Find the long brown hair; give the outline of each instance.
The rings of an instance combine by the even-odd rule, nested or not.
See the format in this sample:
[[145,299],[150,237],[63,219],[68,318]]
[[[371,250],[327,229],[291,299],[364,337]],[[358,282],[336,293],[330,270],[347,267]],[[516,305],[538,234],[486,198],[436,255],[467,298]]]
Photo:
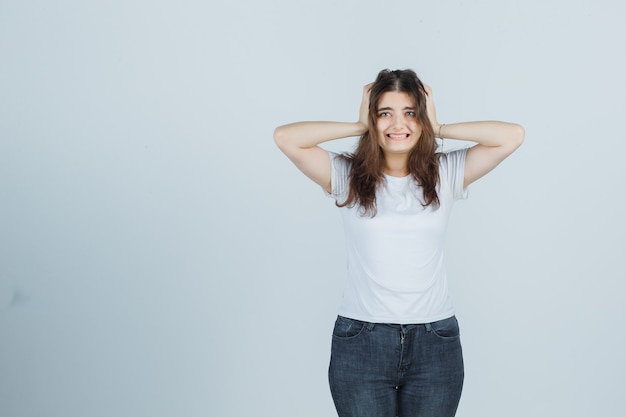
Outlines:
[[427,113],[426,94],[424,86],[413,70],[381,70],[373,84],[370,92],[369,109],[369,129],[361,137],[356,151],[352,154],[343,155],[351,164],[348,196],[345,202],[336,204],[340,207],[358,205],[364,215],[373,217],[377,214],[376,201],[376,190],[383,183],[384,154],[378,142],[376,127],[377,119],[377,108],[383,94],[390,91],[407,93],[415,103],[417,121],[422,130],[421,135],[413,149],[409,152],[408,165],[409,173],[422,189],[424,200],[421,204],[425,207],[432,205],[437,208],[440,203],[437,193],[437,186],[439,182],[438,156],[436,152],[436,146],[435,136]]

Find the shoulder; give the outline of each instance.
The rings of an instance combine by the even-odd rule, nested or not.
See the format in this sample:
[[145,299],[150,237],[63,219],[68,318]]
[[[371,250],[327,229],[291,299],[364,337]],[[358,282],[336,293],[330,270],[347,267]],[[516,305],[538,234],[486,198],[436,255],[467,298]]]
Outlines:
[[464,148],[445,153],[439,154],[439,170],[440,186],[444,189],[449,189],[454,199],[462,199],[467,198],[467,191],[464,185],[464,181],[465,161],[468,148]]
[[352,155],[347,153],[338,153],[330,151],[327,151],[329,155],[331,162],[331,168],[335,173],[340,174],[349,174],[352,166]]
[[438,154],[438,160],[440,168],[449,169],[464,163],[468,148],[463,148],[447,152]]
[[349,185],[349,180],[352,164],[351,154],[341,153],[341,154],[329,151],[327,151],[329,155],[331,163],[331,193],[328,194],[338,198],[348,192]]

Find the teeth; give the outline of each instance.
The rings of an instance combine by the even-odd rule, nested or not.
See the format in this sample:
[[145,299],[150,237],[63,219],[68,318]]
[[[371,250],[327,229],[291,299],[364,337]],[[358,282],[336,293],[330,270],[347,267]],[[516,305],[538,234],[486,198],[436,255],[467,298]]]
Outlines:
[[407,137],[407,134],[389,134],[388,136],[391,138],[395,138],[397,139]]

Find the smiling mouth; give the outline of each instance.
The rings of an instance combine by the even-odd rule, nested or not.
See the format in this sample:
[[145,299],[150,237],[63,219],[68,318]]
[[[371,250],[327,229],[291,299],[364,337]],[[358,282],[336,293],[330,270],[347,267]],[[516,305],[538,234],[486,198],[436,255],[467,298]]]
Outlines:
[[396,133],[398,134],[391,133],[393,134],[388,134],[386,135],[388,139],[393,140],[403,140],[408,138],[410,134],[406,133]]

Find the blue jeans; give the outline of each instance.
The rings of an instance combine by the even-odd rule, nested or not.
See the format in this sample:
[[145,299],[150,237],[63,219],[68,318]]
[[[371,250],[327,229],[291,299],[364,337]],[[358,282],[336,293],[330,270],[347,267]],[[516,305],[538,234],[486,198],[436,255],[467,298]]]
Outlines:
[[451,417],[455,415],[461,394],[464,376],[464,370],[458,323],[455,317],[427,324],[413,324],[405,325],[369,323],[338,316],[333,330],[329,379],[331,392],[339,417]]

